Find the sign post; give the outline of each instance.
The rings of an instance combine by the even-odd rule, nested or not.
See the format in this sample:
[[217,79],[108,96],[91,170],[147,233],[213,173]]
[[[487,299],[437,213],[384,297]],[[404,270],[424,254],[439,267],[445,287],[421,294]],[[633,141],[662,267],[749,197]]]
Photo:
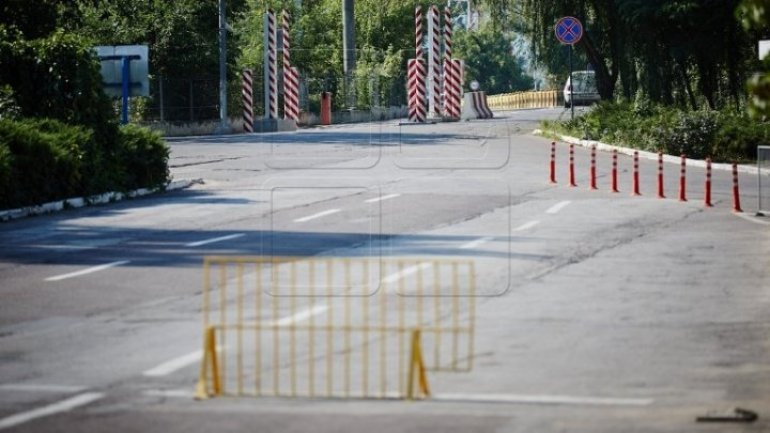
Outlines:
[[129,116],[129,96],[149,96],[148,61],[148,46],[134,45],[136,46],[98,46],[94,48],[101,63],[101,72],[105,93],[110,96],[121,98],[121,124],[127,124]]
[[569,86],[568,88],[570,96],[571,119],[574,119],[574,85],[572,77],[573,68],[572,59],[572,46],[581,40],[583,33],[583,27],[581,22],[576,18],[569,16],[559,18],[555,26],[555,31],[556,37],[562,44],[569,45]]

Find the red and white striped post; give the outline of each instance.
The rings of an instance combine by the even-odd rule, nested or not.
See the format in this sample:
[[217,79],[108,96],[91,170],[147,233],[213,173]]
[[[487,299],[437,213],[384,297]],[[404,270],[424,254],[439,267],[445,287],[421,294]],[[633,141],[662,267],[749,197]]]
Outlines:
[[662,199],[665,198],[664,189],[664,171],[663,156],[663,152],[658,152],[658,165],[657,188],[657,192],[658,192],[657,196]]
[[453,32],[451,11],[449,7],[445,7],[444,12],[444,60],[443,64],[444,76],[444,112],[445,116],[451,119],[459,119],[461,114],[460,106],[461,102],[459,95],[459,88],[455,65],[452,58],[452,38]]
[[291,45],[290,34],[290,15],[287,10],[283,10],[282,17],[283,54],[284,88],[284,118],[296,122],[299,120],[299,78],[298,69],[291,66],[290,49]]
[[551,144],[550,167],[550,183],[557,183],[556,178],[556,142],[552,142]]
[[618,159],[618,154],[617,149],[613,149],[612,162],[611,185],[611,192],[615,193],[619,193],[618,186],[618,175],[617,171]]
[[680,180],[679,193],[679,201],[687,201],[686,196],[686,155],[682,153],[681,158]]
[[706,158],[706,176],[704,192],[704,205],[707,207],[712,207],[711,198],[712,187],[711,182],[712,173],[711,160],[710,158]]
[[408,110],[409,120],[413,122],[425,122],[426,118],[425,101],[425,71],[422,59],[408,59]]
[[243,124],[244,132],[253,132],[254,119],[253,112],[253,71],[250,69],[246,69],[242,71],[242,94],[243,116]]
[[576,187],[577,185],[575,181],[574,158],[574,144],[570,144],[569,149],[569,186],[572,187]]
[[592,146],[591,150],[590,173],[590,190],[597,190],[596,179],[596,146]]
[[418,5],[415,8],[414,16],[415,18],[415,59],[422,60],[423,58],[423,31],[422,24],[423,20],[422,7]]
[[633,190],[632,195],[637,196],[641,195],[640,191],[639,178],[639,152],[634,150],[633,169]]
[[265,91],[264,94],[265,119],[278,119],[278,106],[277,101],[278,89],[277,76],[278,72],[277,61],[277,35],[275,14],[273,10],[269,9],[265,14],[264,19],[264,87]]
[[733,163],[732,167],[733,177],[733,211],[738,213],[743,212],[741,208],[740,200],[739,187],[738,174],[737,163]]
[[428,102],[429,106],[428,111],[430,116],[440,116],[441,112],[440,93],[441,93],[440,54],[440,16],[438,7],[434,5],[430,6],[428,16],[428,36],[429,40],[428,55],[428,75],[427,84],[428,88],[427,92],[429,101]]

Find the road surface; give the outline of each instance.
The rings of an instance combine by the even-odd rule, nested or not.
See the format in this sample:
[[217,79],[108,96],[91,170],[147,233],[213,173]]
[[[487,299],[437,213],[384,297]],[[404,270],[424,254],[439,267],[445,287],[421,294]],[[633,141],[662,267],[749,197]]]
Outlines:
[[[770,323],[769,221],[751,216],[756,207],[756,176],[741,173],[742,215],[732,212],[732,175],[726,171],[714,171],[712,209],[702,205],[704,170],[687,168],[687,202],[678,201],[679,165],[665,164],[665,199],[656,198],[656,161],[641,161],[641,196],[631,196],[631,158],[620,156],[619,194],[609,190],[610,153],[599,152],[597,191],[588,189],[589,150],[576,148],[576,187],[567,186],[567,145],[557,145],[557,184],[548,183],[550,140],[530,134],[540,119],[564,116],[563,109],[499,113],[494,120],[422,125],[402,125],[392,122],[310,129],[292,133],[172,139],[170,164],[174,179],[201,179],[186,190],[0,224],[0,429],[22,432],[95,431],[145,432],[274,431],[610,432],[763,431],[770,429]],[[475,333],[470,372],[428,372],[432,397],[415,403],[392,399],[232,397],[195,401],[192,397],[200,367],[202,340],[203,258],[209,255],[394,260],[409,257],[417,267],[368,276],[370,281],[413,281],[426,262],[473,261],[476,270]],[[284,302],[271,319],[286,324],[321,323],[330,314],[325,306],[307,309],[303,299],[289,312]],[[737,407],[758,412],[754,423],[696,423],[696,416]],[[364,365],[353,360],[345,369],[355,377],[362,377]],[[296,359],[312,359],[308,344],[294,347]],[[357,300],[350,315],[355,322],[366,314]],[[359,343],[376,345],[376,336],[359,337]],[[296,387],[306,389],[308,377],[300,373]],[[330,301],[330,308],[343,307],[344,296]],[[340,353],[333,368],[341,368],[346,354]],[[373,298],[372,312],[383,305]],[[418,290],[407,282],[402,290]]]

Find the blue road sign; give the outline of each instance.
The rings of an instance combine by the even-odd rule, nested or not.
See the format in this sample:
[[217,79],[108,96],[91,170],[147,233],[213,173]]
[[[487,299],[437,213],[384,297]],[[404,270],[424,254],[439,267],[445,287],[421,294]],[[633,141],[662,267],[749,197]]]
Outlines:
[[576,18],[568,16],[558,20],[555,26],[555,33],[557,38],[561,43],[569,45],[574,45],[582,38],[583,32],[583,27],[581,22]]

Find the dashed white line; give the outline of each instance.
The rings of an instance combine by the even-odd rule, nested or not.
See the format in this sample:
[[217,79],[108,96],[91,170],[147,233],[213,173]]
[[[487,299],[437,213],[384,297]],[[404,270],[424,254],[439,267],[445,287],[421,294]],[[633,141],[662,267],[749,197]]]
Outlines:
[[85,275],[93,273],[130,263],[127,259],[122,261],[118,261],[96,266],[79,271],[46,278],[45,281],[58,281],[66,279]]
[[[200,361],[203,355],[201,349],[178,357],[170,360],[143,372],[143,375],[149,377],[157,377],[166,376],[195,363]],[[321,314],[327,310],[328,306],[317,305],[313,307],[302,310],[290,316],[285,317],[269,323],[267,326],[286,326],[308,319],[312,316]]]
[[589,397],[558,395],[527,395],[505,394],[438,394],[431,396],[431,400],[444,401],[462,401],[492,403],[531,404],[554,405],[582,405],[605,406],[647,406],[653,403],[654,399],[644,398],[618,398],[596,397]]
[[337,213],[341,211],[341,209],[331,209],[329,210],[323,211],[315,214],[300,218],[294,220],[295,223],[299,223],[304,222],[323,217],[329,215]]
[[194,352],[178,357],[143,372],[143,376],[156,377],[165,376],[177,371],[194,363],[199,362],[202,358],[202,351],[199,350]]
[[556,214],[559,212],[571,203],[571,201],[563,201],[554,205],[547,210],[546,211],[547,214]]
[[86,405],[104,397],[103,393],[83,393],[62,401],[39,408],[9,416],[5,418],[0,419],[0,429],[4,429],[16,426],[35,419],[72,410],[78,407]]
[[390,194],[384,196],[373,198],[366,200],[365,199],[365,203],[373,203],[381,201],[383,201],[395,198],[401,196],[401,194]]
[[400,271],[385,277],[382,281],[385,283],[392,283],[396,282],[405,277],[411,275],[415,273],[419,270],[426,269],[430,267],[430,263],[421,263],[421,264],[410,266]]
[[175,398],[187,398],[192,399],[195,397],[194,392],[188,389],[170,389],[166,390],[160,389],[154,390],[147,390],[143,392],[144,395],[152,397]]
[[537,220],[533,220],[523,224],[513,229],[514,232],[523,231],[530,229],[536,226],[541,222]]
[[327,310],[328,306],[317,305],[311,308],[306,309],[289,316],[279,319],[273,322],[272,325],[277,326],[287,326],[292,324],[298,322],[305,320],[313,316],[321,314]]
[[477,247],[494,239],[494,237],[489,236],[491,237],[483,237],[469,242],[459,247],[461,249],[470,249],[477,248]]
[[75,393],[84,391],[86,387],[64,385],[44,384],[2,384],[0,387],[0,391],[17,392],[31,392],[54,393]]
[[185,244],[186,247],[196,247],[218,242],[239,238],[245,236],[245,233],[240,233],[234,234],[209,239]]

